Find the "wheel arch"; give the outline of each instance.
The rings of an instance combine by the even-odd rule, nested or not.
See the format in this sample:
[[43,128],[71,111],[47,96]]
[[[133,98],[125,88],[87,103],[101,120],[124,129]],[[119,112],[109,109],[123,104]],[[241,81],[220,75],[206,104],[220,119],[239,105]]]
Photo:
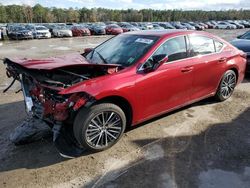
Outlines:
[[232,67],[229,67],[226,69],[225,70],[221,76],[220,79],[217,84],[215,92],[216,91],[217,91],[218,88],[225,73],[226,72],[229,70],[231,70],[235,72],[237,81],[238,83],[239,72],[237,67],[233,66],[230,66]]
[[238,69],[236,67],[232,67],[228,70],[231,70],[235,72],[237,81],[238,81],[239,73]]
[[131,126],[133,121],[133,111],[132,106],[129,101],[125,98],[121,96],[115,95],[111,95],[113,96],[107,96],[100,99],[99,99],[92,104],[93,105],[107,102],[110,103],[114,104],[118,106],[124,111],[126,118],[127,121],[126,126],[127,127]]

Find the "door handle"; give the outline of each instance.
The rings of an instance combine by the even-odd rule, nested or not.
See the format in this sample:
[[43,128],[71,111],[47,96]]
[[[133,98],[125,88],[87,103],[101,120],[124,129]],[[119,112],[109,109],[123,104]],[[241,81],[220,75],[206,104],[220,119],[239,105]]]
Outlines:
[[223,63],[227,61],[227,58],[225,57],[223,57],[218,60],[219,63]]
[[187,66],[189,67],[185,67],[181,69],[181,72],[184,73],[190,72],[194,69],[193,68],[192,66]]

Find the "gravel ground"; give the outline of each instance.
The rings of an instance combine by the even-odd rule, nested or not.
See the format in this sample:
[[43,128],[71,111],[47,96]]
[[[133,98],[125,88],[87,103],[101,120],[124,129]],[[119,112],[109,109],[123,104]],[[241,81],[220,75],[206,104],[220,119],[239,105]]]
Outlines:
[[[50,138],[22,146],[15,146],[7,139],[12,130],[25,119],[24,105],[21,93],[14,94],[20,88],[18,84],[5,94],[0,93],[0,187],[110,187],[183,187],[219,188],[223,187],[232,188],[250,188],[250,79],[246,78],[243,83],[238,86],[232,98],[222,103],[215,103],[212,99],[208,99],[146,122],[127,131],[121,140],[109,150],[97,153],[87,153],[80,157],[69,160],[60,157]],[[107,35],[98,37],[91,37],[22,41],[12,41],[0,43],[0,59],[6,57],[30,57],[34,58],[45,57],[79,51],[82,52],[84,47],[92,47],[107,39]],[[208,30],[227,40],[231,40],[247,30]],[[6,87],[10,81],[6,78],[4,65],[0,64],[0,90]]]

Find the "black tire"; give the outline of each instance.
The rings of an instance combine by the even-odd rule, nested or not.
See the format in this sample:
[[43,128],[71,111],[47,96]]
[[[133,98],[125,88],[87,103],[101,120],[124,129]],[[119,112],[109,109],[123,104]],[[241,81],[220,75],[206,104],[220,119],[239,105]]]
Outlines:
[[[126,118],[125,114],[120,107],[114,104],[110,103],[100,103],[102,104],[97,104],[92,106],[89,108],[84,108],[80,109],[74,121],[73,130],[74,136],[81,146],[92,151],[100,151],[105,150],[111,147],[119,141],[119,140],[122,136],[126,126]],[[106,145],[102,147],[96,145],[94,146],[92,145],[88,142],[87,131],[90,126],[90,124],[95,117],[99,116],[102,112],[109,113],[109,112],[113,112],[121,119],[118,121],[122,123],[119,124],[120,128],[120,132],[117,136],[117,138],[111,141]],[[106,131],[105,133],[106,139],[108,139]],[[99,129],[98,131],[104,131],[100,129]],[[103,137],[101,136],[102,137],[102,141],[104,142]]]
[[[225,72],[221,80],[220,84],[218,88],[215,96],[216,100],[222,102],[220,101],[224,101],[231,97],[232,94],[237,83],[237,77],[236,73],[232,70],[229,70]],[[228,77],[231,77],[232,80],[234,80],[234,83],[233,81],[231,85],[230,83],[225,83],[230,81],[228,79]],[[225,91],[225,90],[229,91],[229,92],[226,96]],[[227,87],[227,89],[224,88]],[[230,88],[229,86],[230,84]]]

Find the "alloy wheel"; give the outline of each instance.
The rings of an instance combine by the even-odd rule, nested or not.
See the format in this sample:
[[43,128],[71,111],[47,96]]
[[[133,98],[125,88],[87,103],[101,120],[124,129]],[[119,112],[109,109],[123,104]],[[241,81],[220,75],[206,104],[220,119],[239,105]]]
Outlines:
[[230,73],[226,75],[222,82],[221,89],[221,95],[225,98],[226,98],[230,97],[233,92],[234,89],[236,85],[236,75],[232,73]]
[[100,149],[108,147],[109,145],[117,140],[121,134],[123,130],[122,127],[122,120],[120,116],[116,112],[112,111],[102,111],[104,112],[99,113],[92,118],[89,123],[85,133],[86,139],[86,141],[91,147]]

